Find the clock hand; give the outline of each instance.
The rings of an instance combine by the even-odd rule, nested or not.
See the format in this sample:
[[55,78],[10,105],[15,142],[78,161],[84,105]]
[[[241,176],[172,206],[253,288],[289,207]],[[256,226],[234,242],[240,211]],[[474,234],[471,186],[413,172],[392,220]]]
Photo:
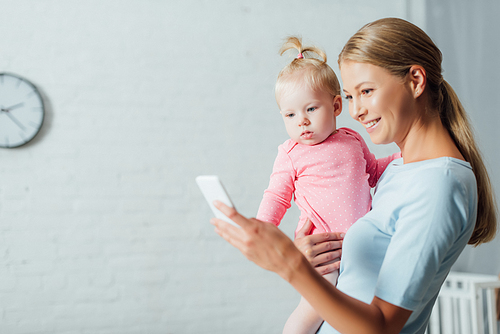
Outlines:
[[16,104],[6,108],[2,108],[2,111],[7,111],[7,112],[9,111],[23,106],[25,104],[22,102],[17,104]]
[[18,121],[10,112],[6,112],[7,116],[9,116],[14,123],[24,131],[27,129],[23,126],[23,124]]

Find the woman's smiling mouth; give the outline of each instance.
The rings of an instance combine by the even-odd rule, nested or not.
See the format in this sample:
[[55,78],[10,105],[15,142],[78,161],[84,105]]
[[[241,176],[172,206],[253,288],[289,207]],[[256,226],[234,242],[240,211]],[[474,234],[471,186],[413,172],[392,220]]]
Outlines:
[[368,129],[372,127],[377,124],[380,120],[382,118],[378,118],[378,119],[373,120],[367,123],[362,124],[364,125],[366,129]]

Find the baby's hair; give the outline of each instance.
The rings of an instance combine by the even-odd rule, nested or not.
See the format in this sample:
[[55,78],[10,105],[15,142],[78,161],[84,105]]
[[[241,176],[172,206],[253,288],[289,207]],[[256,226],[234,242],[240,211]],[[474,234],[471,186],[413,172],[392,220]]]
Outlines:
[[314,46],[303,47],[301,37],[289,36],[279,51],[282,56],[287,50],[295,49],[298,54],[294,60],[282,69],[278,76],[275,88],[275,93],[276,99],[279,104],[279,99],[283,92],[292,87],[304,84],[316,91],[325,91],[334,96],[340,95],[340,85],[337,77],[332,69],[327,63],[327,57],[324,51]]

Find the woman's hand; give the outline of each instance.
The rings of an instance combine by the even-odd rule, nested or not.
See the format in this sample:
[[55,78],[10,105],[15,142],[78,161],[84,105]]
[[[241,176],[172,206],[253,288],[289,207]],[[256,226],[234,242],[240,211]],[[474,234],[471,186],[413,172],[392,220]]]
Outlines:
[[327,274],[339,269],[340,265],[340,259],[342,252],[342,240],[345,234],[338,232],[324,233],[309,235],[310,231],[313,226],[312,222],[308,219],[302,228],[297,232],[294,243],[296,247],[300,250],[313,267],[322,275]]
[[254,218],[249,219],[241,215],[233,208],[227,206],[220,202],[215,201],[213,205],[233,221],[242,228],[236,227],[220,219],[213,218],[211,222],[216,228],[216,232],[232,245],[240,250],[247,258],[266,270],[273,271],[289,282],[299,265],[307,264],[306,260],[290,239],[273,224],[260,221]]

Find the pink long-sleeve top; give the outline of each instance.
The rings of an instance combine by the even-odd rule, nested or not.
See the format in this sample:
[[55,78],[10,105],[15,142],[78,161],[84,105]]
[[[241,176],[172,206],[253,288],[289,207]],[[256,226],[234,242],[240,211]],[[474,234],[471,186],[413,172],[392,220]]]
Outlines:
[[333,134],[321,143],[313,146],[299,144],[290,139],[278,147],[278,152],[270,179],[269,187],[265,190],[264,195],[257,214],[257,219],[279,225],[286,211],[291,205],[292,197],[302,213],[301,214],[296,232],[303,226],[308,217],[314,225],[311,233],[315,233],[339,231],[345,232],[355,221],[366,214],[371,209],[371,199],[370,188],[374,187],[387,166],[392,160],[401,157],[400,153],[378,160],[369,150],[361,136],[354,130],[347,128],[339,128],[337,132]]

